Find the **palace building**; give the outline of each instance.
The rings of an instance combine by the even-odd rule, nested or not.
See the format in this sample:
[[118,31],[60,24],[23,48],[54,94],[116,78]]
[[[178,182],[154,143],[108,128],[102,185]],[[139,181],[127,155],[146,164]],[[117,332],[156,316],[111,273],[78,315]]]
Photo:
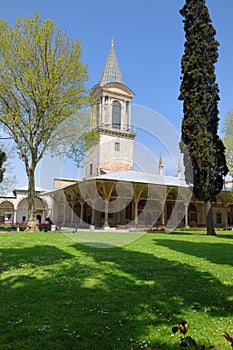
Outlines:
[[[196,199],[182,177],[180,167],[177,171],[177,176],[163,175],[163,160],[160,154],[157,173],[148,173],[134,170],[134,142],[137,135],[136,131],[132,124],[132,103],[135,93],[128,87],[124,83],[114,47],[113,40],[99,81],[93,88],[91,94],[96,102],[92,112],[92,124],[99,135],[99,140],[97,145],[86,153],[85,177],[81,180],[75,179],[54,179],[54,189],[52,190],[38,193],[38,205],[42,207],[38,209],[38,218],[43,220],[49,216],[54,224],[59,227],[82,228],[88,227],[105,229],[122,228],[177,227],[186,227],[205,226],[205,203]],[[229,190],[225,188],[217,197],[213,205],[213,220],[215,227],[227,228],[233,225],[233,201]],[[7,213],[13,212],[14,219],[22,219],[25,215],[17,213],[16,198],[7,198],[0,197],[0,216],[5,217],[4,208],[7,208]]]
[[[171,227],[182,226],[186,227],[195,226],[205,226],[205,204],[195,198],[182,177],[179,168],[176,176],[163,175],[163,161],[160,155],[158,167],[158,173],[148,173],[135,171],[133,155],[136,131],[132,125],[132,101],[134,97],[133,91],[128,87],[124,83],[114,47],[113,40],[98,84],[94,86],[91,93],[96,102],[92,123],[99,134],[99,142],[97,146],[87,152],[86,159],[86,175],[82,180],[68,180],[56,179],[54,190],[45,193],[53,198],[52,219],[58,226],[83,227],[90,224],[94,226],[103,228],[114,227],[140,227],[163,226]],[[216,227],[227,227],[233,224],[233,205],[230,192],[225,189],[217,196],[216,201],[213,205],[213,219]]]
[[[0,223],[27,223],[28,207],[28,189],[26,185],[25,187],[17,188],[11,193],[6,196],[0,196]],[[45,196],[41,197],[40,194],[45,192],[45,189],[40,188],[36,186],[35,191],[36,196],[35,201],[35,214],[37,219],[40,224],[46,222],[46,218],[50,217],[51,213],[52,204],[52,200],[49,196]]]

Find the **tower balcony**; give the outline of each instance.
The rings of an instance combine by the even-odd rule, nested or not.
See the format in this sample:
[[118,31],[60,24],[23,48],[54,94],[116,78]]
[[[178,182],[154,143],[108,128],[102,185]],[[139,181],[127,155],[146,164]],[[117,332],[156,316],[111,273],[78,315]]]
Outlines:
[[105,129],[115,131],[130,133],[136,134],[136,127],[132,125],[122,126],[118,124],[111,124],[103,123],[99,123],[97,127],[97,129]]

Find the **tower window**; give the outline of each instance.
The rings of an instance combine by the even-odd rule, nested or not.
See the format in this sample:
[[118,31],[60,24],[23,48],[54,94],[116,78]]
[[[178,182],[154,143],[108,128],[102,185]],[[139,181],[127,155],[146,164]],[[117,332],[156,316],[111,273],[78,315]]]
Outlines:
[[121,125],[121,105],[119,101],[114,101],[112,105],[112,128],[116,129],[120,129]]
[[120,143],[119,142],[115,142],[115,151],[120,151]]
[[93,175],[93,164],[90,164],[90,170],[89,168],[90,172],[90,176]]
[[126,104],[126,114],[128,118],[129,115],[129,101],[127,101]]

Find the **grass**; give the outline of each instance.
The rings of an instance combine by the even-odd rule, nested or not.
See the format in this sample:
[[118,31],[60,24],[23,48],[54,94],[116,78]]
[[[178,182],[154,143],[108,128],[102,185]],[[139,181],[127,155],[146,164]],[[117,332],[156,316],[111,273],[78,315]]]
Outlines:
[[[80,233],[80,244],[79,233],[71,237],[62,233],[8,233],[0,234],[0,350],[48,350],[52,349],[61,350],[115,350],[144,349],[149,342],[152,349],[179,349],[179,335],[172,335],[171,327],[184,319],[189,323],[189,334],[201,345],[214,345],[216,349],[226,350],[232,348],[222,335],[223,331],[233,334],[233,240],[230,235],[212,237],[197,233],[179,232],[168,234],[159,233],[136,236],[136,240],[125,245],[111,246],[108,250],[89,245],[90,238]],[[109,233],[110,238],[117,233]]]

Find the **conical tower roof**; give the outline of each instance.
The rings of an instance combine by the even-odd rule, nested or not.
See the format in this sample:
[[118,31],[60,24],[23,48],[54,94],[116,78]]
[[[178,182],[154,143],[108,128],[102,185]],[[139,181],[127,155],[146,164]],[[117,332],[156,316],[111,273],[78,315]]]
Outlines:
[[115,82],[119,83],[124,84],[123,80],[118,61],[116,55],[114,47],[114,40],[112,40],[111,45],[110,51],[109,51],[107,59],[105,63],[104,68],[101,75],[99,83],[102,86],[106,84],[111,82]]

